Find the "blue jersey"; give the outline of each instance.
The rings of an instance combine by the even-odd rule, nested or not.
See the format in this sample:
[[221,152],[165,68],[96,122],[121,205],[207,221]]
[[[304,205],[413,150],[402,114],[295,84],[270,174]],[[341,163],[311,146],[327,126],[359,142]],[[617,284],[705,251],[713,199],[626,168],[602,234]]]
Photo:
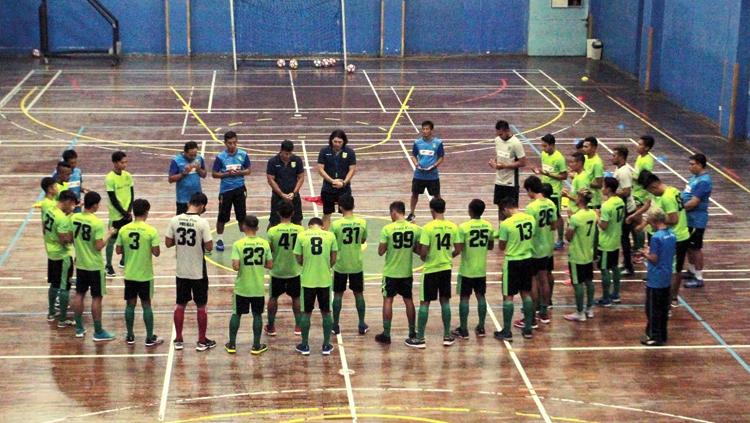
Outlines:
[[662,229],[654,233],[649,243],[649,253],[657,255],[658,259],[656,263],[647,260],[647,286],[650,288],[667,288],[671,286],[671,279],[674,268],[674,262],[676,250],[676,238],[671,229]]
[[698,197],[700,201],[697,207],[687,212],[688,226],[691,228],[700,228],[705,229],[708,221],[708,214],[709,200],[712,190],[712,179],[708,173],[703,173],[698,175],[693,175],[690,179],[682,195],[683,203],[687,203],[692,197]]
[[[191,171],[176,183],[176,203],[188,203],[193,194],[202,192],[201,185],[200,175],[195,169],[191,169]],[[194,163],[198,163],[201,169],[205,169],[205,165],[203,157],[197,156],[193,162],[189,162],[183,154],[178,154],[171,162],[169,172],[170,176],[182,173],[187,165]]]
[[[76,198],[80,201],[81,197],[82,175],[81,169],[77,167],[72,170],[71,176],[67,182],[67,190],[73,192],[76,196]],[[55,170],[52,175],[53,179],[57,180],[57,171]]]
[[[249,169],[251,165],[248,154],[243,149],[238,149],[232,156],[225,150],[218,154],[213,165],[213,171],[218,172],[225,173],[231,170],[242,170]],[[220,193],[226,192],[243,187],[244,185],[244,176],[240,175],[228,176],[221,179],[220,186]]]
[[425,180],[435,180],[439,179],[439,172],[437,168],[428,171],[422,170],[434,165],[439,159],[444,156],[444,149],[442,141],[437,136],[428,141],[423,138],[417,139],[413,144],[412,155],[418,160],[419,168],[414,170],[414,179]]

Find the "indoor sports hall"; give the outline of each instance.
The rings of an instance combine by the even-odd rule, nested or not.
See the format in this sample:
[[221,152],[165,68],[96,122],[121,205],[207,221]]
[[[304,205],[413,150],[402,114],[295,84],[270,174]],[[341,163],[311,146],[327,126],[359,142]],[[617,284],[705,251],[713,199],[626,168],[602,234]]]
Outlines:
[[[750,1],[613,0],[0,0],[0,330],[7,342],[0,352],[0,375],[6,392],[0,401],[0,422],[49,422],[347,421],[358,422],[741,422],[750,420],[750,264],[750,147]],[[700,285],[689,289],[686,276],[668,314],[668,341],[653,343],[648,333],[653,243],[622,277],[618,302],[594,307],[586,322],[567,319],[578,310],[569,267],[569,241],[555,248],[550,323],[540,323],[529,339],[514,327],[512,341],[492,336],[505,330],[503,291],[508,285],[502,235],[486,258],[486,337],[477,337],[477,298],[469,299],[468,336],[444,346],[440,303],[431,302],[422,349],[404,343],[411,335],[402,299],[394,298],[390,344],[375,342],[383,327],[384,258],[379,255],[382,229],[391,223],[390,203],[403,200],[407,214],[416,167],[414,141],[421,138],[424,120],[434,123],[433,137],[442,139],[439,177],[446,220],[467,222],[469,201],[480,198],[487,205],[483,216],[496,230],[500,224],[495,203],[497,121],[505,121],[525,152],[525,166],[518,168],[519,214],[531,201],[523,182],[542,168],[543,136],[553,134],[556,148],[570,164],[579,142],[595,136],[606,180],[614,179],[613,151],[624,146],[629,152],[626,169],[633,170],[643,136],[653,136],[651,173],[667,185],[690,194],[698,155],[708,159],[703,171],[712,181],[702,248],[691,245],[685,267],[699,271]],[[221,182],[211,175],[216,156],[225,151],[225,134],[232,130],[250,162],[250,174],[244,177],[246,213],[259,219],[257,236],[266,237],[272,210],[266,163],[279,153],[282,140],[292,141],[304,181],[298,190],[305,228],[311,218],[324,216],[318,158],[335,129],[344,130],[357,161],[350,183],[355,215],[366,220],[368,234],[361,247],[367,332],[360,335],[353,291],[346,290],[331,355],[321,355],[322,314],[312,311],[308,356],[300,355],[290,297],[280,296],[273,337],[263,332],[264,354],[254,354],[252,315],[243,318],[233,355],[224,350],[236,301],[232,244],[245,237],[232,212],[221,239],[216,232]],[[102,195],[97,217],[108,223],[108,174],[113,170],[112,153],[126,152],[135,197],[150,202],[147,223],[157,230],[161,255],[153,258],[152,294],[153,332],[164,343],[146,347],[140,300],[135,310],[135,343],[126,342],[124,270],[114,261],[114,277],[107,277],[100,320],[115,339],[95,343],[90,294],[85,296],[82,319],[89,333],[48,320],[49,264],[40,180],[52,175],[65,150],[75,150],[84,188]],[[195,142],[208,174],[201,182],[214,250],[204,255],[208,280],[207,333],[217,347],[197,352],[198,326],[194,301],[184,309],[184,349],[175,349],[176,252],[164,244],[177,202],[169,166],[188,140]],[[452,261],[451,329],[459,325],[459,262]],[[428,193],[419,196],[413,224],[424,226],[432,220]],[[425,271],[422,259],[413,255],[413,296],[417,309]],[[594,266],[595,298],[602,296],[601,271]],[[565,198],[560,211],[568,231],[570,200]],[[516,295],[514,320],[523,317],[521,295]],[[265,302],[271,293],[269,272],[265,272]],[[72,274],[70,296],[76,295],[76,274]],[[563,179],[563,190],[573,190],[570,177]],[[691,259],[702,250],[701,269]],[[216,250],[219,238],[227,250]]]

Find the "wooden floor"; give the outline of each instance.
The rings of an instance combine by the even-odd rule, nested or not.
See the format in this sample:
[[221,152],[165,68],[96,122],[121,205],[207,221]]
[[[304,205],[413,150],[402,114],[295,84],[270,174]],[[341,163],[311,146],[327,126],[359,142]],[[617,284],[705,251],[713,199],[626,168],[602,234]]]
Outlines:
[[[228,59],[185,61],[129,59],[116,69],[103,62],[55,61],[47,68],[29,60],[0,60],[0,252],[0,332],[5,340],[0,359],[0,377],[6,392],[0,400],[1,421],[298,421],[336,419],[364,421],[558,421],[562,422],[625,421],[748,421],[750,417],[750,329],[747,323],[750,303],[749,225],[748,150],[744,143],[729,143],[709,123],[670,104],[657,95],[643,96],[633,80],[601,64],[580,59],[498,58],[389,61],[359,61],[356,74],[306,68],[295,71],[246,67],[232,73]],[[317,354],[322,335],[319,316],[313,318],[311,357],[294,354],[293,322],[287,299],[280,306],[277,337],[265,340],[271,349],[259,358],[249,355],[251,323],[244,318],[236,356],[229,356],[220,348],[198,354],[191,346],[198,333],[192,304],[185,325],[186,350],[173,353],[167,344],[150,351],[143,346],[144,328],[137,311],[135,347],[124,344],[122,278],[110,279],[104,323],[119,339],[100,345],[73,337],[73,329],[59,330],[46,322],[46,266],[38,215],[29,208],[38,196],[39,179],[49,174],[63,149],[76,147],[87,187],[101,192],[113,149],[127,150],[138,196],[152,201],[151,221],[162,234],[174,209],[174,187],[166,183],[169,160],[188,139],[202,143],[208,164],[223,146],[210,135],[234,129],[253,160],[253,173],[248,179],[248,210],[267,217],[270,192],[264,177],[265,163],[285,137],[296,141],[297,153],[312,165],[332,128],[344,128],[360,159],[353,187],[359,212],[379,228],[392,200],[407,200],[412,172],[406,156],[422,119],[432,119],[448,150],[440,176],[451,219],[463,222],[468,201],[476,196],[491,204],[494,176],[486,161],[493,156],[494,121],[508,119],[524,137],[531,164],[538,164],[539,136],[555,132],[560,150],[568,154],[577,138],[595,134],[601,141],[600,155],[609,164],[608,150],[617,145],[629,145],[643,132],[655,135],[658,176],[681,189],[685,183],[689,150],[707,153],[715,186],[706,241],[706,289],[682,291],[682,304],[670,321],[670,341],[667,347],[645,349],[637,342],[644,328],[642,270],[623,283],[623,305],[597,310],[595,319],[576,325],[561,319],[573,306],[572,290],[564,285],[565,253],[557,255],[553,319],[528,341],[517,334],[511,346],[489,338],[464,340],[447,349],[440,345],[439,307],[432,306],[425,351],[411,350],[400,341],[408,334],[402,305],[396,300],[392,345],[384,347],[373,341],[381,327],[379,278],[380,260],[368,259],[366,295],[370,334],[357,336],[353,297],[345,295],[341,334],[332,357]],[[222,345],[227,339],[233,275],[221,267],[227,257],[214,253],[210,279],[208,336]],[[174,296],[174,252],[169,250],[156,260],[155,332],[169,340]],[[491,255],[488,331],[500,329],[500,256]],[[209,178],[203,185],[211,200],[207,217],[216,219],[218,184]],[[304,195],[318,193],[322,181],[315,175],[305,184]],[[429,215],[424,197],[419,204],[418,223],[425,223]],[[190,104],[205,126],[183,108],[182,99]],[[413,86],[406,113],[398,113]],[[311,203],[304,203],[306,218],[315,213]],[[477,323],[473,301],[469,325]],[[452,299],[453,315],[457,323],[457,298]]]

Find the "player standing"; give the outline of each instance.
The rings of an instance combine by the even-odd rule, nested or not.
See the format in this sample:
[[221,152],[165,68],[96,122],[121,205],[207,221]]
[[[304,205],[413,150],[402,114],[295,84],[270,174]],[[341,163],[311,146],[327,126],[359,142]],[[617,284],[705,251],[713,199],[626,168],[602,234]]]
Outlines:
[[47,320],[52,323],[55,319],[54,302],[59,296],[59,311],[57,327],[62,328],[73,325],[73,321],[68,319],[67,314],[69,299],[70,280],[73,273],[73,259],[71,255],[71,246],[73,235],[73,230],[68,216],[72,211],[77,202],[75,194],[69,191],[62,191],[55,205],[48,203],[42,203],[42,213],[43,235],[47,257],[48,281],[50,285],[48,293],[48,311]]
[[188,208],[188,204],[195,193],[202,193],[201,183],[201,179],[206,177],[206,174],[204,158],[198,154],[198,144],[194,141],[189,141],[184,144],[183,153],[176,155],[170,163],[168,183],[176,183],[176,214],[179,215],[187,212]]
[[[109,226],[118,231],[124,226],[132,221],[131,212],[133,207],[134,191],[134,187],[132,175],[126,170],[128,165],[128,158],[125,152],[119,151],[112,153],[111,158],[113,165],[113,170],[106,175],[105,182],[105,186],[109,200]],[[113,254],[117,237],[112,236],[106,246],[106,272],[107,276],[112,277],[116,276],[112,263]],[[124,257],[121,257],[120,263],[120,267],[124,267]]]
[[432,121],[427,120],[422,122],[421,126],[422,130],[422,137],[414,141],[411,159],[415,168],[412,181],[411,197],[410,202],[410,212],[406,219],[412,223],[415,219],[415,211],[419,197],[426,189],[429,195],[435,198],[440,198],[440,184],[438,168],[444,160],[444,149],[442,139],[433,136],[434,125]]
[[685,282],[685,288],[698,288],[704,286],[703,274],[704,259],[702,249],[704,232],[707,225],[709,200],[712,190],[712,178],[706,171],[707,159],[705,155],[699,153],[691,156],[689,162],[689,170],[693,175],[690,179],[686,188],[682,195],[687,213],[690,236],[688,250],[688,271],[692,276],[692,280]]
[[245,151],[239,148],[237,134],[233,131],[229,131],[224,134],[224,142],[226,149],[218,154],[215,159],[212,170],[212,178],[220,179],[219,210],[216,227],[217,237],[216,250],[220,252],[225,250],[223,238],[225,224],[230,220],[232,208],[234,208],[236,220],[241,225],[246,215],[246,199],[247,193],[244,181],[245,176],[251,175],[251,165],[249,156]]
[[[521,143],[518,139],[511,131],[509,123],[503,120],[498,120],[495,125],[496,133],[496,138],[494,139],[496,156],[489,161],[489,166],[496,170],[496,174],[493,203],[499,206],[501,200],[505,198],[511,198],[518,205],[519,193],[519,177],[520,169],[526,166],[526,159],[525,152]],[[498,207],[498,216],[501,221],[503,213]]]
[[555,244],[555,249],[562,249],[564,246],[564,222],[561,217],[562,203],[562,197],[561,195],[563,183],[568,178],[567,165],[565,158],[556,148],[556,141],[554,135],[550,134],[546,134],[541,138],[542,148],[541,161],[542,167],[533,169],[534,173],[542,175],[542,182],[550,184],[552,188],[552,193],[550,198],[555,205],[557,210],[557,241]]
[[321,149],[318,156],[318,173],[324,179],[321,191],[321,199],[323,203],[323,229],[327,230],[330,226],[331,215],[335,210],[335,206],[338,202],[340,196],[344,194],[351,194],[351,182],[356,172],[356,155],[353,149],[347,146],[348,140],[346,133],[342,130],[338,129],[331,132],[329,139],[329,145]]
[[[621,277],[618,264],[623,222],[625,218],[626,207],[623,201],[617,194],[619,183],[615,177],[604,177],[604,183],[603,194],[606,200],[601,206],[598,225],[600,229],[597,248],[598,265],[602,276],[602,296],[596,304],[605,307],[610,307],[612,303],[620,303],[620,285]],[[612,285],[613,290],[610,296],[610,285]]]
[[[574,291],[576,306],[576,312],[564,316],[565,320],[582,322],[594,317],[593,306],[594,298],[593,269],[595,228],[597,221],[597,216],[595,211],[588,208],[588,204],[591,200],[591,193],[587,190],[578,191],[576,200],[577,204],[577,211],[569,218],[569,225],[566,231],[566,239],[569,243],[568,253],[569,271]],[[586,307],[584,311],[584,284],[586,292]]]

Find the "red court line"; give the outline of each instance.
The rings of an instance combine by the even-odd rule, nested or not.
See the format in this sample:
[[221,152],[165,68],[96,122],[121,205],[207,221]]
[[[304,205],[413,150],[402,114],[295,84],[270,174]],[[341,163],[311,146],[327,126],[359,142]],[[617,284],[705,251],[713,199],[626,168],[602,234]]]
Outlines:
[[448,103],[452,105],[468,103],[491,97],[497,95],[503,91],[507,88],[508,84],[507,80],[503,78],[500,81],[500,86],[498,89],[491,93],[486,94],[455,102]]

